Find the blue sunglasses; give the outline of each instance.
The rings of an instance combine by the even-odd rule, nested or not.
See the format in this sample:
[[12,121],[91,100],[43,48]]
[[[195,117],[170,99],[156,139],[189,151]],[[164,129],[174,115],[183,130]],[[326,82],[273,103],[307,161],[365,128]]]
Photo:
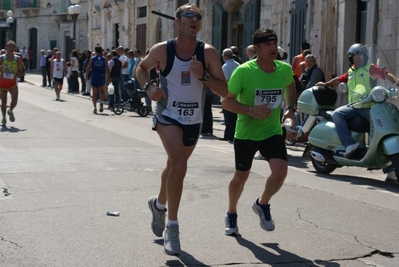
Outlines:
[[199,22],[202,18],[202,16],[198,13],[188,12],[186,12],[182,14],[179,17],[179,18],[183,16],[190,19],[193,19],[195,17]]

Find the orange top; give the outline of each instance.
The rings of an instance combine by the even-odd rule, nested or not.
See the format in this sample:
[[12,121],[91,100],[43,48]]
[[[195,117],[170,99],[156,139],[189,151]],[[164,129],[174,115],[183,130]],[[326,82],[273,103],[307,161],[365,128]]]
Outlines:
[[296,62],[293,63],[296,64],[292,66],[294,71],[294,74],[299,78],[301,75],[302,74],[299,66],[302,61],[304,61],[304,58],[302,54],[300,54],[296,56]]

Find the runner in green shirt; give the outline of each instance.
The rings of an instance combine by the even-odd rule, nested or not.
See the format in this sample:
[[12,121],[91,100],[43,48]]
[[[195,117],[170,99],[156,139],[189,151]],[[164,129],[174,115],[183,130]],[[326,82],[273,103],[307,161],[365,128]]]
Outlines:
[[289,105],[282,119],[291,118],[295,124],[294,111],[294,105],[296,97],[295,83],[293,79],[292,69],[289,64],[276,60],[278,52],[277,37],[273,29],[262,28],[254,32],[253,43],[258,56],[256,60],[249,61],[239,66],[233,73],[228,83],[228,94],[223,100],[222,105],[224,109],[238,114],[234,144],[236,169],[229,186],[229,202],[228,211],[225,217],[225,235],[238,235],[237,216],[237,204],[251,169],[254,154],[259,150],[269,163],[271,173],[266,181],[266,185],[263,191],[252,207],[255,213],[259,215],[261,228],[267,231],[274,230],[275,226],[270,213],[270,206],[269,202],[272,196],[279,191],[287,174],[287,154],[281,127],[280,115],[283,99]]

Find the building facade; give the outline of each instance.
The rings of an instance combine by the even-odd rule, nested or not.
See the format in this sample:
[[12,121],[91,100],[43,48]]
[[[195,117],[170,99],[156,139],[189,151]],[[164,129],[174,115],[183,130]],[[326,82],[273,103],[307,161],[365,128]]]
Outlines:
[[[260,27],[271,27],[277,32],[279,45],[289,53],[289,62],[299,51],[300,42],[306,41],[310,43],[312,52],[317,58],[320,66],[326,74],[327,80],[344,72],[349,67],[346,53],[351,44],[358,42],[379,45],[390,59],[392,70],[399,77],[399,1],[393,0],[222,0],[80,0],[81,11],[76,20],[76,31],[74,31],[74,21],[67,11],[71,4],[70,0],[55,1],[51,0],[0,0],[0,34],[2,47],[10,36],[15,39],[19,47],[25,46],[33,49],[37,57],[41,49],[59,48],[66,59],[73,47],[81,51],[92,49],[98,44],[105,48],[121,46],[145,51],[157,42],[175,37],[176,33],[172,19],[178,6],[190,2],[196,3],[202,10],[203,19],[199,38],[214,45],[220,54],[224,48],[234,45],[240,48],[240,57],[246,60],[245,47],[250,44],[253,32]],[[6,25],[6,12],[11,9],[14,14],[14,24]],[[35,59],[38,70],[39,61]]]

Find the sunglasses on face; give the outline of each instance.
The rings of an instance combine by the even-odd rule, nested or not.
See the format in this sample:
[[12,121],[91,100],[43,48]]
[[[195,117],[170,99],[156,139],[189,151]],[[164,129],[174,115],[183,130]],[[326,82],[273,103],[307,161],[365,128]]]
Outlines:
[[179,17],[179,18],[183,16],[190,19],[193,19],[195,17],[199,22],[202,18],[202,16],[198,13],[188,12],[186,12],[182,14]]

